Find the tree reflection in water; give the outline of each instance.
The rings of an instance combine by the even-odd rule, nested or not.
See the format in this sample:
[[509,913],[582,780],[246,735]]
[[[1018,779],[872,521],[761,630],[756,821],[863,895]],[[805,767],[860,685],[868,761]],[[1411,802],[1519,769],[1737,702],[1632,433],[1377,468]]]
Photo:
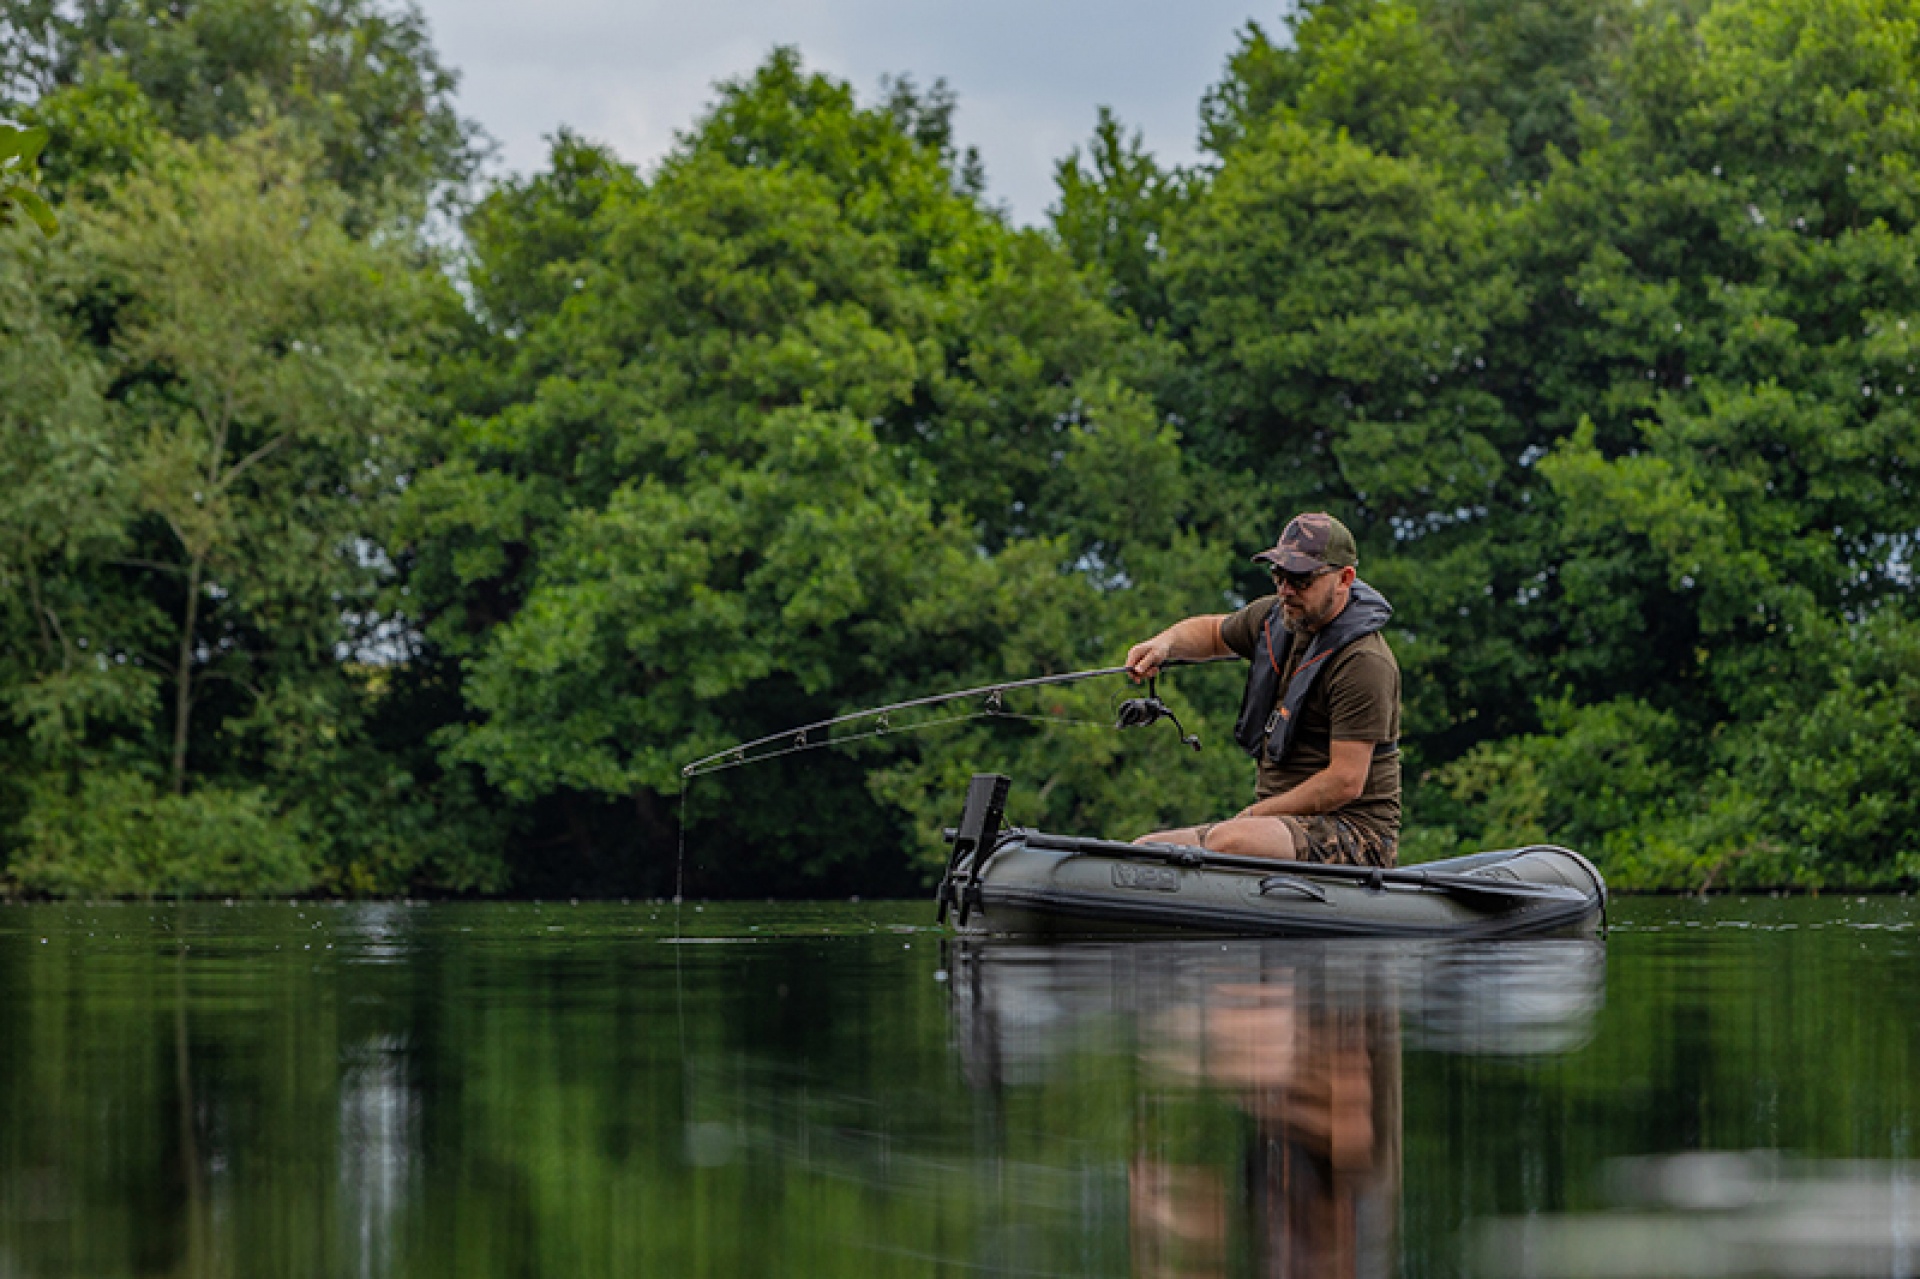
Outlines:
[[[0,1275],[709,1275],[1453,1274],[1463,1224],[1592,1207],[1599,1192],[1535,1175],[1555,1158],[1588,1175],[1608,1156],[1661,1145],[1544,1104],[1699,1058],[1696,1040],[1601,1035],[1594,1054],[1552,1059],[1588,1036],[1600,998],[1601,950],[1573,943],[1473,948],[1231,941],[1039,946],[965,943],[861,920],[859,935],[755,941],[764,908],[707,909],[701,946],[674,945],[673,920],[621,906],[17,907],[0,919]],[[1653,1095],[1660,1119],[1697,1107],[1693,1094],[1632,1083],[1622,1114]],[[1668,967],[1640,965],[1660,986],[1606,1012],[1665,1018]],[[1621,946],[1606,960],[1630,978],[1636,952]],[[1548,1060],[1581,1066],[1566,1079],[1540,1079]]]
[[[1249,940],[1137,942],[1046,947],[989,942],[954,945],[953,1000],[969,1082],[985,1090],[1041,1081],[1091,1045],[1125,1038],[1140,1066],[1133,1152],[1128,1164],[1129,1241],[1135,1275],[1377,1276],[1395,1274],[1402,1159],[1401,1069],[1403,1026],[1425,1048],[1480,1054],[1564,1052],[1585,1041],[1601,999],[1605,950],[1593,942],[1533,942],[1482,946]],[[1223,1126],[1206,1115],[1223,1105],[1238,1119]]]

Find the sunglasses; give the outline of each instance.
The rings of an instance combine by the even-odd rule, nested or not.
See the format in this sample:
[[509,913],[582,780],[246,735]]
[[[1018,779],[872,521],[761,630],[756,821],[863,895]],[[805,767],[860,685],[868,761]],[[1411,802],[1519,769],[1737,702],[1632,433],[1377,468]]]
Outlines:
[[1276,590],[1285,587],[1290,588],[1296,593],[1305,592],[1315,580],[1337,570],[1325,568],[1303,572],[1293,572],[1275,568],[1270,571]]

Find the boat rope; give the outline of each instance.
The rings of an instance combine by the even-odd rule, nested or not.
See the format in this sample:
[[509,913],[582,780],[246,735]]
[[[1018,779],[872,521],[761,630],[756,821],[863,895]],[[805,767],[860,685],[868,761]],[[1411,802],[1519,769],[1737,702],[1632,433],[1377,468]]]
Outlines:
[[[1153,693],[1153,681],[1149,680],[1149,696],[1122,703],[1117,723],[1060,715],[1023,713],[1006,710],[1004,698],[1008,692],[1062,685],[1127,673],[1128,667],[1117,666],[1021,679],[917,698],[836,716],[738,744],[685,765],[680,772],[685,779],[812,750],[889,735],[914,732],[981,719],[1005,718],[1036,722],[1120,728],[1141,726],[1173,715]],[[975,698],[983,699],[981,708],[968,714],[952,715],[905,725],[893,724],[893,714]],[[833,735],[832,729],[871,720],[873,725],[863,731]],[[1165,665],[1200,665],[1234,658],[1172,660]],[[1198,739],[1182,731],[1182,740],[1198,750]]]

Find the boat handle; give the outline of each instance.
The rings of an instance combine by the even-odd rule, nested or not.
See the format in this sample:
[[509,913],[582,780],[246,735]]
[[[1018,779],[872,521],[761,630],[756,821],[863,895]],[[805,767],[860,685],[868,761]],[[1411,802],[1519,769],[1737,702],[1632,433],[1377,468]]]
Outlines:
[[1274,891],[1284,889],[1297,893],[1306,898],[1323,904],[1329,901],[1326,891],[1321,887],[1297,876],[1278,874],[1263,877],[1258,886],[1258,895],[1265,896]]

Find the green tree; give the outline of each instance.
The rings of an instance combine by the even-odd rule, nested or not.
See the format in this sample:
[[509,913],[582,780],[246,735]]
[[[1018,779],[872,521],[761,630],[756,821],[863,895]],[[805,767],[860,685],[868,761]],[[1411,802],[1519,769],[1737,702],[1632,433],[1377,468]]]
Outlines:
[[[87,259],[127,300],[115,313],[114,354],[130,448],[123,460],[138,490],[140,507],[167,530],[166,547],[154,555],[155,570],[177,579],[179,603],[170,655],[169,789],[185,789],[194,710],[214,679],[232,682],[263,698],[275,655],[306,662],[325,655],[332,613],[370,606],[370,573],[354,561],[353,540],[377,531],[363,513],[393,491],[410,441],[401,362],[409,274],[399,262],[348,238],[324,185],[308,181],[298,158],[271,136],[254,135],[235,145],[180,152],[124,184],[112,205],[89,217],[82,231]],[[320,652],[213,642],[209,634],[280,627],[283,640],[304,633]]]
[[[111,141],[124,131],[128,87],[146,101],[160,130],[182,138],[235,137],[256,127],[264,112],[291,123],[320,149],[317,170],[354,199],[356,225],[393,215],[418,216],[429,199],[465,188],[486,149],[478,126],[460,118],[452,103],[457,77],[440,62],[420,13],[364,0],[195,0],[186,4],[151,0],[90,0],[70,5],[41,0],[15,0],[0,24],[0,105],[12,105],[42,123],[80,119],[97,127],[81,134],[83,155],[112,160]],[[54,177],[85,175],[66,165]]]
[[[474,214],[476,351],[443,376],[471,395],[447,456],[411,489],[411,562],[434,642],[463,659],[473,722],[448,728],[449,750],[559,827],[581,873],[665,887],[682,764],[731,742],[854,707],[969,681],[1109,662],[1127,633],[1104,602],[1156,567],[1169,548],[1186,495],[1176,436],[1114,368],[1161,358],[1105,307],[1086,279],[1039,233],[1011,231],[981,200],[948,138],[945,100],[915,101],[899,83],[873,108],[783,51],[722,97],[650,183],[563,136],[548,174],[502,189]],[[867,884],[912,882],[897,860],[902,814],[952,802],[951,778],[980,739],[909,737],[855,757],[836,752],[751,778],[752,804],[725,779],[696,784],[691,797],[706,838],[746,859],[731,882],[802,887],[860,870]],[[1163,593],[1198,600],[1222,589],[1205,573]],[[1095,800],[1079,783],[1058,789],[1061,808]],[[626,869],[603,867],[609,845],[627,854]],[[635,832],[654,857],[631,857]]]
[[[58,892],[457,888],[664,891],[681,812],[694,816],[692,888],[789,892],[908,886],[940,852],[932,837],[974,767],[1013,771],[1019,820],[1115,834],[1231,806],[1247,770],[1225,743],[1237,686],[1224,672],[1178,675],[1172,691],[1218,748],[1178,769],[1169,740],[1000,718],[888,736],[682,787],[679,765],[740,738],[931,689],[1104,663],[1174,615],[1228,608],[1263,585],[1242,558],[1294,509],[1331,507],[1360,534],[1365,574],[1396,601],[1412,787],[1407,857],[1528,837],[1577,840],[1627,886],[1890,883],[1920,866],[1898,779],[1911,764],[1915,420],[1920,12],[1913,0],[1495,3],[1484,0],[1321,0],[1297,10],[1280,40],[1252,26],[1202,111],[1207,163],[1169,173],[1105,110],[1087,147],[1062,160],[1050,228],[1020,231],[986,203],[979,159],[953,143],[954,95],[895,79],[869,104],[783,49],[719,96],[649,177],[563,130],[543,172],[501,183],[467,213],[460,290],[417,247],[429,197],[462,188],[477,151],[418,18],[353,0],[25,3],[8,8],[0,68],[11,110],[60,139],[42,175],[69,234],[0,228],[0,577],[12,588],[0,610],[0,813],[14,883]],[[1006,709],[1096,723],[1118,687],[1076,686]],[[12,131],[10,179],[26,176],[39,133]]]
[[9,220],[16,209],[24,213],[48,236],[57,231],[57,218],[37,188],[37,160],[48,139],[45,128],[25,128],[0,120],[0,224]]
[[1919,461],[1911,403],[1917,215],[1907,155],[1920,120],[1916,13],[1910,5],[1749,0],[1714,6],[1691,33],[1672,20],[1643,32],[1620,116],[1610,135],[1549,183],[1537,210],[1581,322],[1565,326],[1562,360],[1588,369],[1593,419],[1541,464],[1564,505],[1563,609],[1604,677],[1679,713],[1720,748],[1693,758],[1715,769],[1706,796],[1744,794],[1756,774],[1783,782],[1737,805],[1747,816],[1705,843],[1709,862],[1764,845],[1787,848],[1801,877],[1856,881],[1911,862],[1911,840],[1850,785],[1820,804],[1839,824],[1813,839],[1805,784],[1784,784],[1813,763],[1759,758],[1820,742],[1807,707],[1835,717],[1868,686],[1901,687],[1897,673],[1861,677],[1848,652],[1898,646],[1911,596],[1903,534],[1920,520],[1906,473]]
[[1164,172],[1144,147],[1140,132],[1128,136],[1114,112],[1103,106],[1098,111],[1095,129],[1084,159],[1077,148],[1055,166],[1058,204],[1049,211],[1053,230],[1075,262],[1106,279],[1110,304],[1132,313],[1150,329],[1165,319],[1166,305],[1161,271],[1166,227],[1177,211],[1182,188],[1180,175]]
[[383,538],[418,440],[415,369],[435,284],[394,245],[374,246],[347,234],[345,196],[312,173],[307,145],[272,129],[224,142],[157,141],[151,162],[70,211],[71,245],[46,261],[18,359],[30,361],[6,461],[21,483],[4,514],[10,568],[29,588],[9,637],[14,717],[25,731],[17,882],[45,892],[275,892],[319,884],[348,891],[394,890],[427,873],[451,887],[488,881],[490,841],[460,827],[461,783],[380,743],[385,705],[399,696],[386,669],[406,656],[406,627],[393,612],[394,573]]
[[1286,37],[1277,40],[1256,23],[1248,23],[1223,79],[1201,103],[1202,137],[1209,150],[1223,156],[1258,133],[1277,114],[1300,115],[1345,131],[1368,147],[1396,154],[1462,144],[1443,135],[1464,126],[1503,183],[1543,179],[1553,154],[1575,155],[1581,147],[1580,110],[1611,106],[1616,92],[1615,68],[1645,12],[1664,13],[1682,5],[1630,6],[1611,0],[1309,0],[1286,16]]
[[154,617],[128,605],[112,579],[111,562],[130,553],[127,526],[134,520],[133,486],[118,460],[106,397],[108,374],[96,351],[70,331],[48,284],[66,270],[72,236],[44,244],[14,228],[0,233],[0,385],[0,511],[0,679],[9,723],[19,731],[6,734],[0,822],[12,827],[26,809],[31,779],[50,768],[69,766],[143,720],[152,690],[152,671],[120,661],[94,642],[101,633],[139,632]]
[[[1168,229],[1164,278],[1172,325],[1198,367],[1169,386],[1191,413],[1190,445],[1211,468],[1249,476],[1283,508],[1328,504],[1356,523],[1368,572],[1401,606],[1395,634],[1408,675],[1413,776],[1456,760],[1413,798],[1416,849],[1564,833],[1602,851],[1627,883],[1861,882],[1909,863],[1896,809],[1855,801],[1847,838],[1788,808],[1811,800],[1786,744],[1818,741],[1803,708],[1853,705],[1861,688],[1899,689],[1901,676],[1813,658],[1827,645],[1890,644],[1909,598],[1905,547],[1916,518],[1909,491],[1913,202],[1907,160],[1915,98],[1912,6],[1729,0],[1707,6],[1516,8],[1500,14],[1436,1],[1313,4],[1294,17],[1286,45],[1251,30],[1203,114],[1219,164]],[[1833,776],[1882,776],[1857,758]]]

